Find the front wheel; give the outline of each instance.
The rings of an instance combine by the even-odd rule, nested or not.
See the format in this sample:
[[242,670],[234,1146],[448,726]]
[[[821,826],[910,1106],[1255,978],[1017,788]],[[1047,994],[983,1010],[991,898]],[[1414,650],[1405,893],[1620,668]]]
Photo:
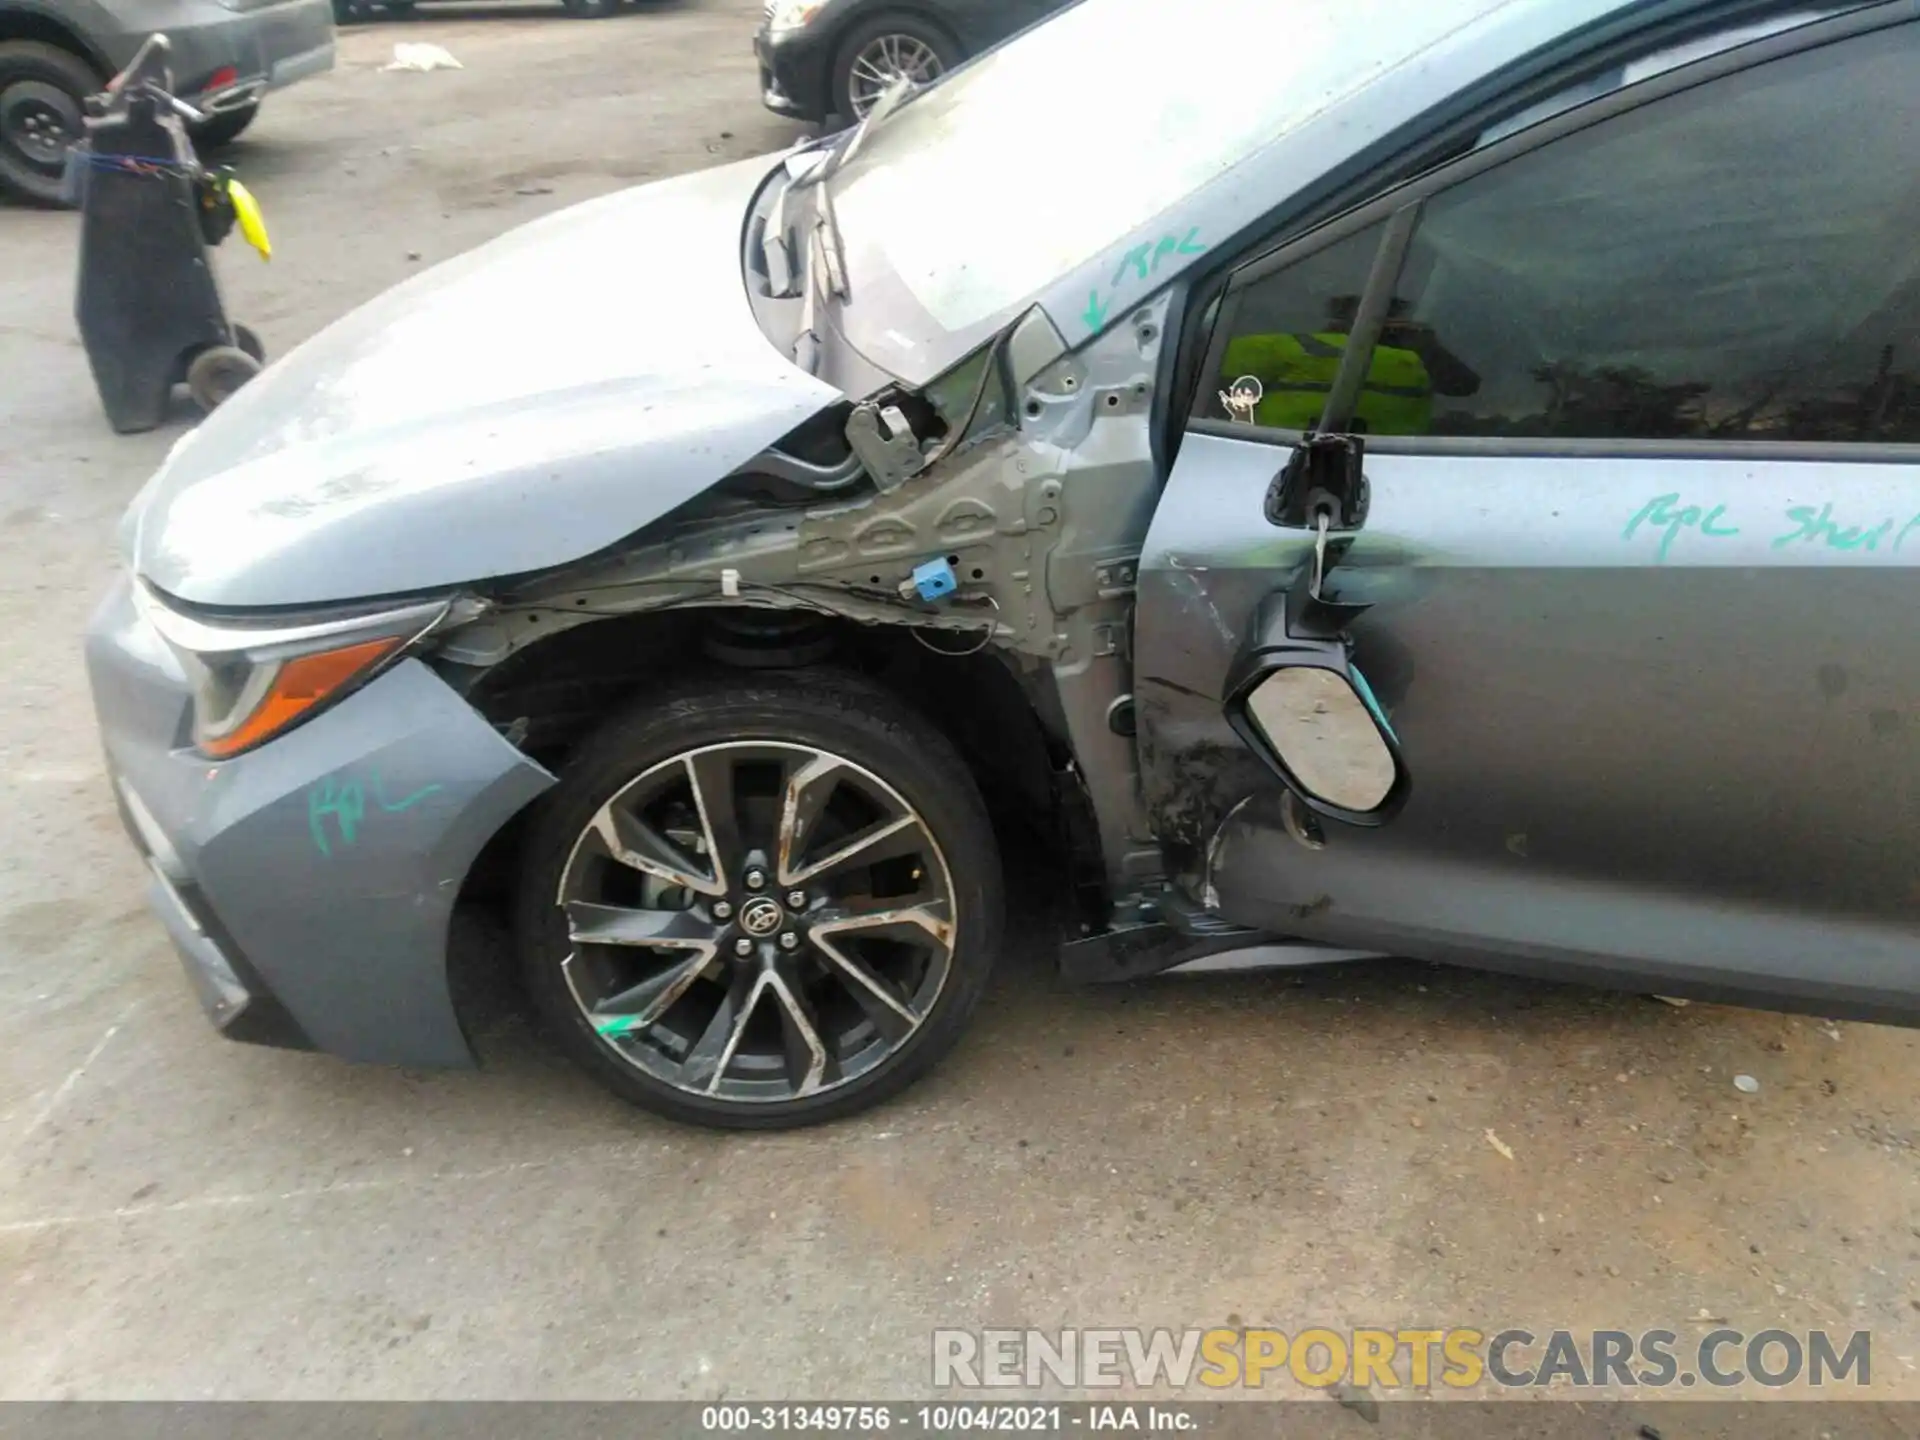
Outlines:
[[570,763],[528,835],[517,937],[530,992],[543,1018],[573,1057],[617,1094],[676,1121],[731,1128],[788,1128],[841,1117],[900,1092],[952,1048],[980,998],[1000,939],[1002,880],[991,828],[969,772],[941,733],[888,694],[849,674],[716,676],[684,687],[609,724]]

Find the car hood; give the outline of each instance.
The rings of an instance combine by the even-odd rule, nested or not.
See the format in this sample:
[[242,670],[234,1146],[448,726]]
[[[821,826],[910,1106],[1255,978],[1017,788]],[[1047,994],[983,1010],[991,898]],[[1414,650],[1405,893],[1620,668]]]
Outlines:
[[232,608],[321,604],[453,585],[555,567],[604,549],[697,494],[841,395],[795,366],[764,337],[750,308],[739,259],[748,200],[779,158],[767,156],[608,196],[538,220],[397,287],[296,348],[246,386],[178,445],[129,513],[134,567],[160,591],[194,604]]

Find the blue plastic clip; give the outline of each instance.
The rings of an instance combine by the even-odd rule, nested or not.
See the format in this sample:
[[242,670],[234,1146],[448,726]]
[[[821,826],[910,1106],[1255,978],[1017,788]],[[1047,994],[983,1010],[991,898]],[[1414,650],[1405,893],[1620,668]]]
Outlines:
[[932,602],[952,593],[957,589],[957,579],[951,566],[945,558],[937,558],[926,562],[916,567],[911,573],[911,585],[921,600]]

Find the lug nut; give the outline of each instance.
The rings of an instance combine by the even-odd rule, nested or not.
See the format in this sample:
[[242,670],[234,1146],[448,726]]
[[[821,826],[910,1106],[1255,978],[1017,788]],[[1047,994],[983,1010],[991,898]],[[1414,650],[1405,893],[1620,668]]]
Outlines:
[[804,891],[796,889],[789,892],[786,898],[788,906],[793,909],[805,909],[807,902],[807,897]]
[[718,900],[712,906],[712,913],[715,918],[722,920],[728,919],[733,914],[733,907],[726,900]]
[[798,944],[798,937],[793,931],[786,931],[780,935],[779,944],[782,949],[789,950],[795,949]]
[[745,957],[751,954],[753,948],[752,941],[744,936],[734,942],[734,951],[737,956]]
[[765,880],[763,872],[757,869],[752,869],[747,872],[744,878],[748,888],[757,890],[763,887]]

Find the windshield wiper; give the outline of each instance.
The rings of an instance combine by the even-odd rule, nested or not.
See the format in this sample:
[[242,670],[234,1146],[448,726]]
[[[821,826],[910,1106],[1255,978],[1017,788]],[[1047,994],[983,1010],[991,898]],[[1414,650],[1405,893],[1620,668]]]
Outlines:
[[846,272],[844,244],[830,190],[821,189],[816,206],[815,239],[823,264],[830,294],[844,301],[851,299]]
[[851,297],[846,271],[844,244],[829,188],[820,188],[816,198],[810,242],[805,248],[801,325],[794,343],[793,358],[809,373],[814,373],[821,345],[815,323],[821,291],[846,303]]
[[895,78],[877,99],[852,133],[846,145],[832,156],[823,168],[827,173],[822,179],[829,178],[852,159],[871,132],[903,103],[916,87],[903,75]]
[[808,188],[822,185],[850,161],[873,129],[897,108],[916,88],[905,76],[898,76],[876,100],[865,116],[833,148],[822,163],[816,165],[795,183],[795,188]]
[[801,318],[792,353],[794,360],[810,373],[815,373],[820,347],[816,318],[821,292],[844,301],[850,299],[841,239],[827,192],[822,190],[816,210],[810,243],[806,246]]
[[828,182],[857,152],[867,136],[915,90],[913,84],[901,76],[888,87],[848,136],[821,162],[793,182],[775,203],[775,215],[783,226],[778,239],[763,239],[763,253],[777,243],[783,269],[792,270],[785,246],[785,201],[790,194],[803,189],[817,189],[811,242],[807,248],[802,295],[802,318],[792,351],[795,362],[813,374],[822,348],[815,322],[823,280],[825,293],[844,302],[851,299],[846,269],[844,243]]
[[761,240],[762,259],[767,269],[770,295],[776,298],[787,298],[793,293],[794,265],[790,249],[786,215],[786,200],[792,189],[791,180],[775,199],[762,227]]
[[816,328],[816,313],[818,304],[820,259],[819,231],[816,227],[816,241],[806,247],[799,328],[790,353],[796,364],[809,374],[816,374],[821,347]]

